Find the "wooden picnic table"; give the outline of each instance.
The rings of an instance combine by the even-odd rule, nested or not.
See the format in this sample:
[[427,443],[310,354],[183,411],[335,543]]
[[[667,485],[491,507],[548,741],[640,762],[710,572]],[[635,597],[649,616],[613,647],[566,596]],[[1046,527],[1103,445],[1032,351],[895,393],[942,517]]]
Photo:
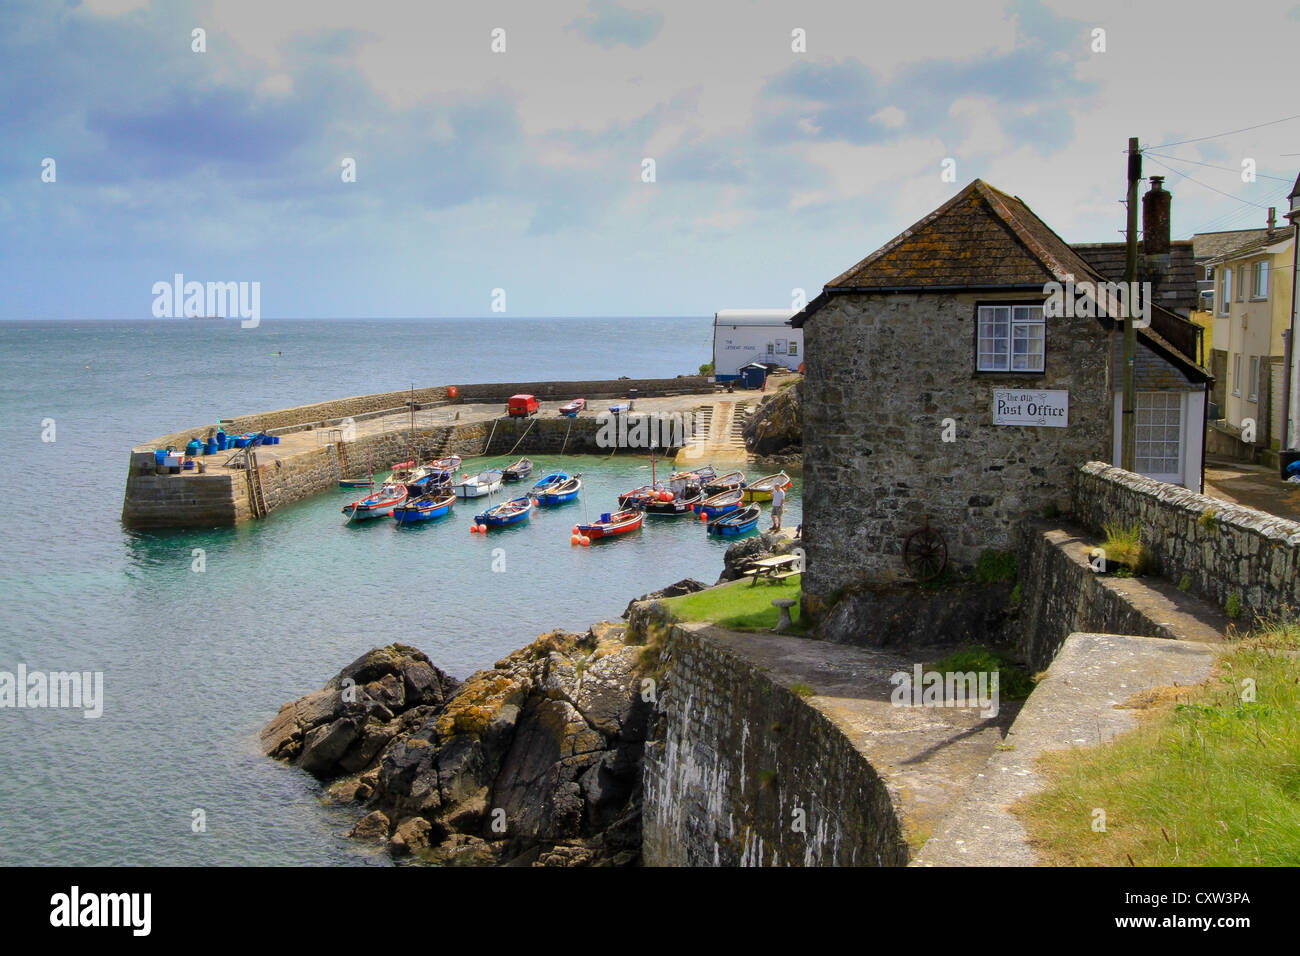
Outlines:
[[759,559],[750,562],[741,573],[751,577],[751,586],[755,585],[760,578],[773,582],[801,573],[797,566],[802,556],[791,554]]

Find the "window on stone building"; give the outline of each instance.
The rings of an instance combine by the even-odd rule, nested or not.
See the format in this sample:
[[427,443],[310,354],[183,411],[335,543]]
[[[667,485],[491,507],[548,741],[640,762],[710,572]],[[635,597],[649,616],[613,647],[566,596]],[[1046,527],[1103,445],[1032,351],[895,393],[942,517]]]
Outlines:
[[1166,391],[1162,392],[1139,392],[1137,396],[1135,435],[1136,446],[1135,467],[1140,474],[1175,482],[1181,481],[1181,448],[1182,396],[1180,392]]
[[1045,326],[1042,305],[979,306],[978,314],[977,370],[984,372],[1043,372],[1045,367]]
[[1268,295],[1268,263],[1265,259],[1254,264],[1253,269],[1253,289],[1252,294],[1253,298],[1262,299],[1266,299]]

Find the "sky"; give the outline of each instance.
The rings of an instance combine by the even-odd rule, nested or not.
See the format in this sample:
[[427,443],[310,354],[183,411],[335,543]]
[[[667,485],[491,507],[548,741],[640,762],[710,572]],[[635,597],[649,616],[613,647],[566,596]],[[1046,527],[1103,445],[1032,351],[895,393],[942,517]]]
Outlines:
[[1146,151],[1144,175],[1167,175],[1175,239],[1204,230],[1263,226],[1269,204],[1283,209],[1300,165],[1300,2],[1217,3],[1110,0],[900,3],[738,0],[645,3],[604,0],[463,3],[314,0],[0,0],[0,319],[150,318],[158,281],[259,282],[263,318],[709,315],[723,308],[789,308],[978,178],[1021,198],[1068,242],[1121,240],[1127,138],[1138,135]]

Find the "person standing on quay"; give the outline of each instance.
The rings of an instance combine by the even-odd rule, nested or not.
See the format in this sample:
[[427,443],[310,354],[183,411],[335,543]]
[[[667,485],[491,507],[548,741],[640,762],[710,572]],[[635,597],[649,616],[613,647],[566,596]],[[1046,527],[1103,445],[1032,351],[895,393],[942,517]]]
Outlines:
[[781,524],[784,500],[785,500],[785,488],[779,485],[773,491],[771,502],[771,511],[772,519],[771,530],[777,531],[781,530]]

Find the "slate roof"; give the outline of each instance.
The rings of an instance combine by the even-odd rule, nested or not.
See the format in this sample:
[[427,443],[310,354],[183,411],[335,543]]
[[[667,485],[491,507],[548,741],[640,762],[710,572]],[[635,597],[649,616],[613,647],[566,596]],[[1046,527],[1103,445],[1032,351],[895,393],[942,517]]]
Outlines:
[[1194,235],[1192,240],[1195,259],[1200,260],[1216,258],[1232,251],[1243,245],[1257,240],[1267,235],[1267,228],[1202,233]]
[[[1140,276],[1140,281],[1151,281],[1153,286],[1153,298],[1156,303],[1172,310],[1190,310],[1197,307],[1198,290],[1198,271],[1192,240],[1171,241],[1168,262],[1162,269],[1149,256],[1146,261],[1146,273]],[[1122,242],[1102,243],[1073,244],[1072,248],[1108,280],[1118,282],[1126,280],[1126,244]]]
[[828,283],[826,289],[870,291],[1007,287],[1014,288],[1041,287],[1045,281],[1096,280],[1102,278],[1019,199],[1005,194],[977,178],[959,193],[885,245]]
[[[960,292],[1005,290],[1040,291],[1046,281],[1103,283],[1110,282],[1018,199],[976,179],[952,198],[861,261],[826,284],[822,292],[791,320],[798,329],[834,295],[912,292]],[[1153,305],[1151,327],[1137,330],[1144,343],[1174,361],[1193,379],[1204,381],[1212,377],[1195,362],[1198,326],[1157,303]],[[1098,301],[1105,309],[1108,301],[1102,289]]]
[[1260,253],[1270,246],[1288,241],[1293,236],[1293,227],[1289,226],[1278,227],[1270,234],[1265,230],[1258,230],[1262,234],[1257,238],[1234,247],[1228,251],[1209,260],[1211,264]]

